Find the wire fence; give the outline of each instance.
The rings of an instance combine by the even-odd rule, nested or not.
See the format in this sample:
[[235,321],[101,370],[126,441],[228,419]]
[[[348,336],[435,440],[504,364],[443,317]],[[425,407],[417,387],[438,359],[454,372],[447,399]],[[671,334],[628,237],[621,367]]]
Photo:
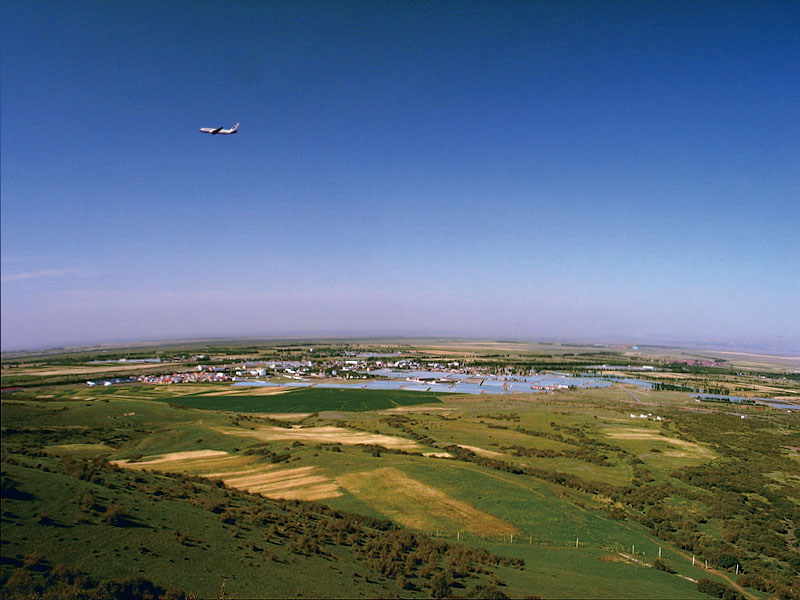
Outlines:
[[[682,551],[678,551],[662,546],[655,542],[647,542],[639,546],[635,544],[624,544],[618,541],[608,542],[599,542],[595,540],[584,540],[579,537],[571,539],[542,537],[534,534],[521,532],[510,534],[493,534],[481,535],[461,530],[455,531],[435,530],[428,533],[431,537],[448,542],[464,542],[477,541],[496,545],[519,546],[533,546],[542,548],[563,549],[597,549],[616,554],[645,566],[651,567],[650,562],[656,559],[669,558],[674,560],[691,561],[693,566],[705,569],[722,568],[711,564],[706,560]],[[736,573],[739,574],[739,565],[736,565]]]
[[[519,545],[528,545],[558,548],[598,548],[614,550],[616,546],[591,540],[583,540],[579,538],[566,539],[562,538],[549,538],[523,532],[502,534],[477,534],[462,530],[458,531],[436,530],[427,533],[432,537],[446,541],[478,541],[496,544]],[[627,549],[630,553],[633,549],[628,545]],[[623,549],[621,544],[616,545]]]

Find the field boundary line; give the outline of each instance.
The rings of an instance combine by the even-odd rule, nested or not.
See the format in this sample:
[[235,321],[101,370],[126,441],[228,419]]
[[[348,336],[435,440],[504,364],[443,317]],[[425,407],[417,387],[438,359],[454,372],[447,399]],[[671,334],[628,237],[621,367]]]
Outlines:
[[443,462],[448,464],[449,467],[472,471],[482,475],[508,483],[524,489],[538,495],[543,498],[546,498],[545,494],[538,490],[532,488],[520,482],[507,479],[499,475],[492,473],[488,473],[473,467],[468,466],[458,461],[450,461],[446,458]]

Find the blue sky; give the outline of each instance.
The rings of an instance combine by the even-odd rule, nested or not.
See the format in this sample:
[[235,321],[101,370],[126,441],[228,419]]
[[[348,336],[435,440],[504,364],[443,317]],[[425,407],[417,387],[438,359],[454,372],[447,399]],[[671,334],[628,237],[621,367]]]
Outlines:
[[[769,339],[796,350],[800,344],[800,4],[788,2],[556,2],[324,2],[2,3],[2,39],[2,350],[108,341],[236,335],[387,334],[541,338],[687,339],[737,343]],[[198,128],[238,123],[240,134],[226,137],[200,134]]]

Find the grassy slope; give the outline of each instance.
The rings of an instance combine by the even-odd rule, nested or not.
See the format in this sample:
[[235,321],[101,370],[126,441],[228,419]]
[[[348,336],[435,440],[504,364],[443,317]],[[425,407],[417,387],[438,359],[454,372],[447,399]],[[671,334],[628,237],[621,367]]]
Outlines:
[[[141,574],[164,588],[176,586],[200,597],[214,597],[225,581],[225,593],[237,597],[385,597],[401,593],[394,576],[385,576],[358,550],[380,541],[384,534],[365,523],[359,525],[358,543],[336,542],[330,537],[348,517],[304,510],[304,504],[275,502],[251,495],[233,492],[202,481],[191,481],[150,474],[96,468],[88,481],[75,469],[77,462],[66,468],[58,458],[18,456],[2,465],[4,480],[2,574],[3,583],[26,562],[36,571],[46,571],[59,563],[75,566],[101,580],[121,579]],[[429,596],[427,579],[418,572],[407,577],[417,588],[403,593],[416,598]],[[486,581],[495,568],[483,566],[484,573],[460,579],[465,590]],[[322,544],[320,552],[301,550],[303,538]],[[125,521],[109,521],[108,514],[121,509]]]
[[[110,491],[107,486],[80,481],[68,476],[11,466],[4,473],[18,482],[21,489],[36,496],[32,501],[4,500],[4,536],[3,556],[13,559],[35,552],[48,561],[75,565],[102,579],[121,578],[141,574],[161,585],[175,585],[203,597],[214,596],[225,579],[228,593],[249,597],[263,596],[267,590],[278,596],[292,596],[303,590],[308,595],[340,595],[354,590],[348,573],[340,573],[330,562],[319,559],[296,559],[282,547],[264,542],[264,535],[252,530],[236,533],[233,526],[224,524],[218,516],[199,506],[192,506],[178,499],[167,499],[124,488],[120,477],[110,477],[109,482],[118,488]],[[84,523],[78,522],[86,513],[78,505],[80,495],[89,491],[101,506],[119,504],[141,527],[113,527],[103,522],[101,513]],[[300,563],[309,576],[295,579],[286,576],[292,563]],[[58,525],[40,525],[35,522],[43,514],[49,515]],[[210,498],[218,501],[218,494],[208,493]],[[278,555],[278,562],[271,560],[270,553]],[[186,536],[186,542],[180,543],[180,536]],[[350,571],[360,565],[349,564]],[[263,550],[254,551],[253,543]]]
[[[579,596],[696,597],[692,583],[651,569],[615,561],[611,547],[628,550],[635,545],[638,559],[651,561],[663,544],[667,561],[680,572],[696,579],[705,575],[638,525],[607,519],[591,496],[522,475],[515,475],[468,463],[398,454],[374,457],[358,448],[343,447],[341,452],[329,452],[309,446],[290,449],[296,465],[314,464],[326,469],[330,476],[390,467],[517,526],[523,539],[531,534],[534,544],[527,546],[500,540],[464,540],[501,554],[526,557],[528,569],[499,574],[514,595]],[[91,454],[89,443],[113,446],[112,457],[211,448],[235,452],[238,446],[245,450],[248,442],[215,433],[214,428],[231,425],[234,415],[172,407],[165,403],[130,399],[152,395],[143,387],[101,391],[78,388],[58,391],[53,398],[34,399],[31,395],[14,395],[12,401],[3,401],[4,428],[47,428],[3,437],[4,445],[58,446],[67,453],[72,443],[74,454]],[[230,568],[228,591],[249,575],[257,583],[253,568],[287,584],[270,584],[275,595],[285,596],[313,590],[294,587],[297,570],[329,573],[310,559],[265,563],[247,547],[247,538],[228,540],[215,515],[212,523],[184,502],[156,500],[131,492],[117,501],[133,510],[159,515],[150,527],[126,529],[122,538],[108,537],[118,556],[113,563],[129,563],[136,566],[112,573],[164,573],[172,582],[185,587],[180,581],[199,582],[191,570],[175,569],[169,558],[184,560],[184,564],[204,564],[191,548],[156,549],[164,535],[140,540],[151,552],[145,553],[124,540],[164,528],[204,527],[187,537],[220,545],[222,561],[244,565]],[[553,418],[565,427],[592,426],[598,431],[624,423],[623,413],[590,406],[565,413],[547,406],[547,400],[534,402],[498,398],[498,404],[510,415],[519,410],[520,420],[489,419],[487,413],[495,412],[495,404],[473,399],[451,404],[458,420],[448,421],[435,414],[415,414],[412,429],[440,440],[443,446],[455,441],[500,451],[505,436],[520,443],[527,439],[510,430],[490,429],[480,420],[547,431]],[[330,573],[330,593],[380,595],[392,591],[391,585],[382,588],[356,582],[344,566],[352,559],[344,555],[337,574]],[[14,543],[22,545],[12,555],[25,554],[31,540],[55,554],[69,556],[67,546],[56,544],[57,537],[66,535],[62,528],[38,525],[36,536],[16,535]],[[352,427],[397,435],[403,433],[379,415],[353,412],[347,419]],[[67,545],[81,548],[83,564],[90,564],[99,524],[64,528],[90,532]],[[348,494],[328,502],[335,507],[381,516],[380,508]],[[564,449],[571,445],[537,437],[529,437],[530,446]],[[43,493],[36,494],[43,505],[29,508],[31,515],[59,510],[56,502],[48,504]],[[371,405],[364,391],[348,391],[349,405]],[[656,454],[654,474],[680,466],[678,458],[658,465],[663,458]],[[29,525],[3,522],[3,532],[27,532]],[[631,440],[629,450],[646,455],[652,446]],[[65,484],[63,507],[79,492]],[[36,483],[39,471],[27,486],[54,489],[54,482]],[[219,573],[214,581],[203,581],[204,589],[215,594]],[[580,391],[572,396],[584,403],[593,396]],[[531,459],[527,462],[553,466],[553,459]],[[567,553],[576,536],[581,539],[581,548]],[[262,595],[255,587],[245,588],[241,595]],[[277,442],[270,447],[285,452],[289,444]],[[301,390],[283,397],[305,392],[340,392],[336,390]],[[572,467],[582,470],[588,463],[571,460]],[[587,477],[599,469],[587,469]],[[10,556],[6,544],[2,556]],[[159,398],[168,396],[159,388]],[[189,574],[183,580],[176,572]],[[416,399],[424,394],[408,393]]]
[[[11,477],[19,489],[35,496],[32,500],[4,500],[4,563],[23,561],[33,553],[40,555],[42,565],[60,563],[75,565],[101,579],[122,578],[140,574],[165,587],[177,586],[203,597],[214,596],[225,580],[227,593],[240,597],[375,597],[401,593],[393,579],[381,578],[344,546],[325,547],[336,558],[298,555],[286,549],[289,540],[273,536],[266,542],[266,526],[244,520],[229,525],[206,507],[216,503],[244,508],[261,508],[279,513],[286,522],[308,521],[310,517],[298,514],[291,506],[276,508],[272,502],[246,495],[227,495],[209,485],[176,483],[165,477],[140,473],[135,476],[145,483],[132,487],[133,473],[106,474],[104,483],[91,483],[58,473],[47,473],[31,467],[40,463],[55,471],[56,459],[41,458],[4,466],[4,477]],[[565,597],[620,597],[620,588],[627,597],[701,597],[688,582],[640,566],[602,560],[610,554],[598,548],[565,549],[468,540],[464,542],[502,555],[525,558],[528,568],[524,569],[496,568],[496,576],[507,584],[504,591],[514,596],[530,594]],[[104,521],[103,512],[82,509],[81,498],[89,491],[98,507],[120,506],[136,526],[114,527]],[[407,596],[427,596],[425,579],[416,579],[420,593],[402,592]],[[37,523],[46,514],[49,524]],[[475,584],[465,580],[465,589]]]

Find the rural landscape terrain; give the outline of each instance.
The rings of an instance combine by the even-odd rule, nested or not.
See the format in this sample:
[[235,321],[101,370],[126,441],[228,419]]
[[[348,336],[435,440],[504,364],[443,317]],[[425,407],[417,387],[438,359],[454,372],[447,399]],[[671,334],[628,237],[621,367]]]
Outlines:
[[800,361],[796,358],[652,347],[437,340],[220,340],[4,354],[2,360],[2,597],[472,597],[799,598],[800,424]]
[[558,0],[102,2],[0,1],[0,499],[0,600],[347,598],[463,598],[800,600],[800,119],[800,1],[678,2]]

